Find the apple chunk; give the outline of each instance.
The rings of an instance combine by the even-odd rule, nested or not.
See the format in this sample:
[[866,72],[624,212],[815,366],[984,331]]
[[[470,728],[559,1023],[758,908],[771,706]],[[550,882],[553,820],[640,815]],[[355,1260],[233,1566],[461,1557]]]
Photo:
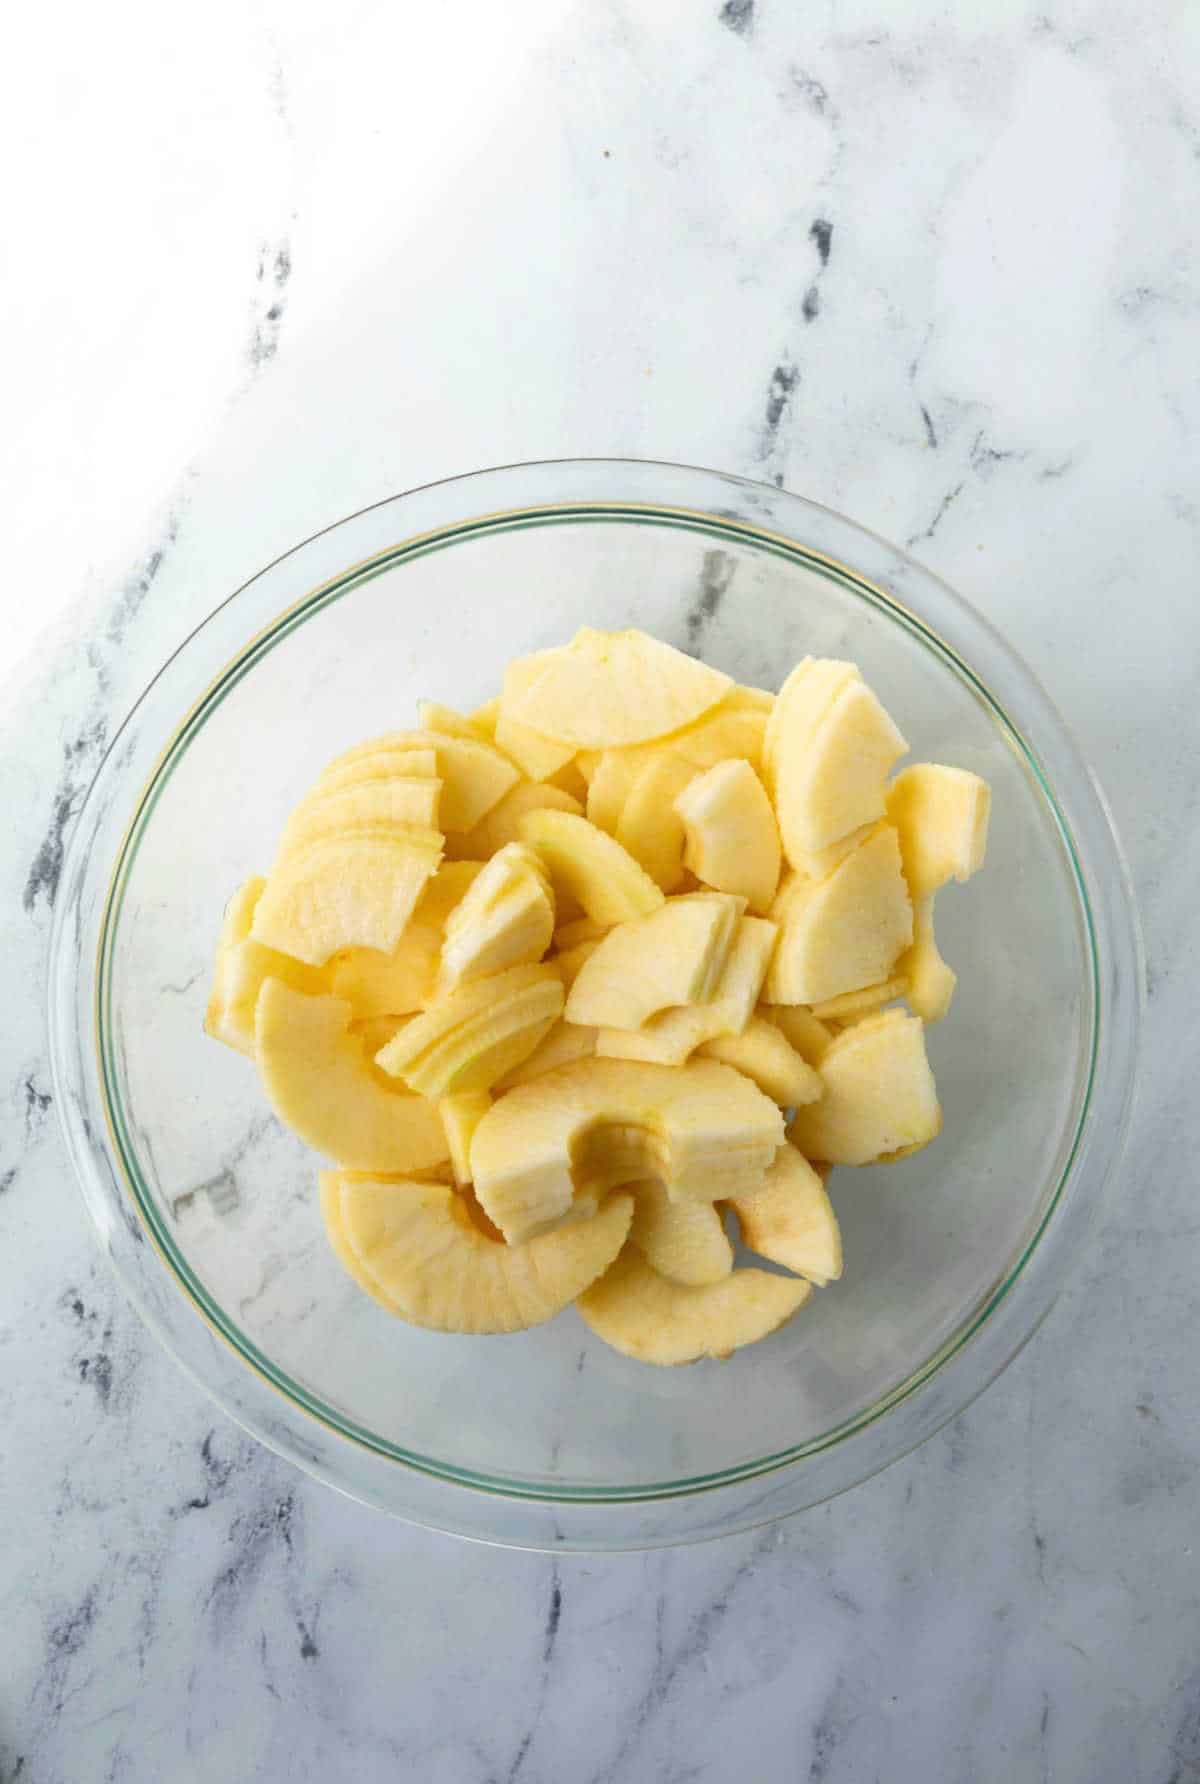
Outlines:
[[794,1146],[785,1143],[768,1171],[760,1188],[730,1203],[738,1218],[742,1241],[749,1249],[822,1286],[841,1277],[843,1262],[840,1230],[820,1176]]
[[741,914],[741,900],[717,895],[674,898],[649,915],[616,925],[601,938],[572,985],[565,1012],[569,1022],[600,1027],[636,1029],[656,1013],[672,1006],[705,1001],[711,996],[723,970]]
[[756,914],[765,915],[774,899],[779,877],[781,852],[778,828],[767,794],[749,762],[735,759],[723,761],[689,782],[675,800],[675,810],[685,827],[684,863],[701,881],[715,889],[742,895]]
[[477,876],[464,897],[446,919],[438,988],[446,992],[469,980],[488,976],[511,966],[539,962],[549,945],[554,930],[555,900],[539,857],[523,844],[513,843],[498,851]]
[[783,925],[765,994],[771,1003],[814,1004],[885,979],[912,938],[912,909],[902,872],[899,845],[894,828],[884,823],[853,851],[825,881],[813,882],[796,874],[786,885],[772,911]]
[[767,744],[769,770],[783,846],[791,865],[801,867],[804,856],[823,849],[851,831],[884,816],[887,774],[908,744],[853,664],[807,658],[784,683],[768,725]]
[[725,1231],[721,1215],[715,1204],[672,1201],[662,1183],[650,1180],[629,1186],[634,1196],[634,1212],[629,1238],[655,1270],[675,1282],[697,1285],[718,1281],[730,1274],[733,1266],[733,1249]]
[[925,1052],[923,1023],[902,1010],[889,1010],[856,1023],[835,1038],[820,1061],[819,1071],[825,1090],[820,1100],[798,1110],[789,1129],[789,1138],[805,1157],[835,1164],[864,1165],[901,1151],[915,1150],[938,1135],[942,1119],[934,1081]]

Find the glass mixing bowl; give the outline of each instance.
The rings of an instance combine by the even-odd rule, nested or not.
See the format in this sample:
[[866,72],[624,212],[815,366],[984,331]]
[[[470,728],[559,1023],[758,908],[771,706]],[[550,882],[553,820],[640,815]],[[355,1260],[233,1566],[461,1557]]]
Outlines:
[[[1136,923],[1122,862],[1096,786],[1056,713],[1019,659],[948,587],[894,548],[835,514],[778,490],[708,471],[636,462],[572,461],[493,470],[417,490],[357,514],[296,547],[226,600],[160,671],[117,736],[78,820],[61,884],[51,967],[51,1034],[57,1102],[91,1219],[136,1309],[181,1364],[248,1431],[326,1482],[372,1505],[430,1526],[512,1545],[604,1549],[690,1541],[748,1527],[821,1502],[905,1453],[971,1400],[1031,1336],[1059,1289],[1117,1164],[1133,1086],[1142,983]],[[314,1158],[272,1119],[251,1064],[201,1031],[221,910],[235,885],[268,865],[285,814],[331,755],[377,731],[413,725],[419,695],[469,710],[496,691],[507,659],[568,638],[578,626],[640,627],[754,684],[773,688],[806,652],[856,660],[922,758],[954,763],[987,776],[994,793],[989,863],[978,879],[939,898],[938,939],[960,978],[951,1015],[927,1037],[946,1117],[942,1137],[902,1165],[834,1172],[830,1190],[844,1233],[846,1273],[779,1333],[721,1363],[661,1371],[623,1358],[592,1337],[573,1309],[541,1329],[502,1338],[449,1337],[409,1327],[380,1310],[342,1271],[322,1233]]]

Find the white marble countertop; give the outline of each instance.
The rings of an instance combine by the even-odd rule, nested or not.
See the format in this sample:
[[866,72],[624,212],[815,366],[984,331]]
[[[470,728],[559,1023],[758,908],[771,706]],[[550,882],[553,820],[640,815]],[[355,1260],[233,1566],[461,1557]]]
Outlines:
[[[1200,1778],[1200,1590],[1196,1328],[1200,1255],[1190,1103],[1200,922],[1196,894],[1200,232],[1200,36],[1185,7],[921,4],[540,0],[512,9],[216,0],[201,14],[119,0],[109,8],[23,9],[0,126],[10,176],[1,346],[9,555],[3,587],[0,874],[7,1014],[0,1028],[0,1488],[0,1779],[7,1784],[421,1779],[422,1784],[599,1784],[603,1781],[1177,1784]],[[766,1533],[695,1550],[590,1560],[490,1551],[387,1521],[327,1492],[244,1439],[157,1351],[99,1261],[55,1126],[43,1039],[43,972],[64,831],[113,728],[166,653],[232,586],[319,525],[412,483],[511,459],[595,452],[673,458],[780,480],[910,545],[990,616],[1040,672],[1098,768],[1132,859],[1148,940],[1150,1001],[1143,1090],[1127,1170],[1104,1227],[1042,1333],[985,1398],[915,1455],[841,1500]]]

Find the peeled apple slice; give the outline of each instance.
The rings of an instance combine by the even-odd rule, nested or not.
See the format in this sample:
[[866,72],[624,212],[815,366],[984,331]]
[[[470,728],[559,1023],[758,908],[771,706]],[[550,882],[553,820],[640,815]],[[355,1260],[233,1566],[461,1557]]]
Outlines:
[[814,1101],[822,1095],[823,1085],[818,1074],[791,1045],[778,1027],[759,1017],[753,1017],[740,1034],[717,1037],[702,1044],[698,1051],[699,1056],[717,1059],[738,1069],[782,1108],[794,1108]]
[[414,1018],[377,1057],[377,1065],[389,1075],[399,1077],[423,1095],[441,1097],[456,1091],[487,1089],[532,1053],[562,1013],[564,997],[561,980],[552,965],[520,965],[465,985],[438,999],[421,1015]]
[[580,1026],[561,1020],[555,1023],[535,1049],[524,1061],[508,1072],[494,1086],[496,1095],[500,1095],[520,1084],[531,1082],[536,1078],[582,1059],[594,1057],[597,1031],[592,1027]]
[[653,1017],[637,1031],[603,1028],[598,1033],[596,1045],[597,1056],[647,1061],[667,1065],[680,1065],[701,1044],[722,1035],[741,1033],[749,1022],[760,993],[778,933],[775,925],[763,919],[745,917],[740,922],[715,992],[708,1003],[675,1007]]
[[[813,1006],[813,1013],[820,1021],[845,1022],[857,1019],[905,996],[908,989],[908,979],[906,974],[898,972],[888,979],[856,991],[846,992]],[[914,927],[916,922],[916,912],[914,912]],[[901,956],[902,961],[908,956]]]
[[421,699],[417,704],[420,729],[490,744],[493,740],[492,732],[478,723],[474,717],[465,716],[454,709],[433,701]]
[[905,982],[904,993],[913,1012],[928,1024],[940,1021],[948,1012],[957,982],[955,973],[941,955],[936,942],[933,924],[933,899],[932,895],[918,901],[914,910],[914,934],[912,946],[897,961],[897,974],[902,974]]
[[489,976],[512,966],[538,962],[551,942],[556,905],[539,857],[523,843],[506,844],[484,867],[463,898],[446,919],[438,988],[446,992],[469,980]]
[[733,1266],[733,1250],[718,1210],[714,1204],[671,1201],[663,1184],[650,1180],[629,1186],[634,1198],[634,1214],[628,1237],[655,1270],[672,1281],[694,1286],[715,1282],[729,1275]]
[[897,775],[887,791],[887,815],[898,831],[905,876],[913,901],[925,899],[953,879],[964,883],[982,866],[986,852],[991,796],[987,782],[969,771],[935,764],[915,763]]
[[[474,1223],[463,1198],[446,1186],[428,1182],[376,1179],[327,1173],[322,1180],[322,1203],[336,1252],[348,1248],[359,1267],[352,1272],[387,1309],[414,1324],[435,1330],[462,1333],[498,1333],[526,1329],[552,1319],[609,1266],[624,1244],[633,1209],[629,1196],[613,1196],[595,1216],[515,1249],[486,1236]],[[335,1205],[336,1223],[327,1213]]]
[[799,1109],[789,1129],[789,1138],[805,1157],[833,1164],[864,1165],[899,1151],[915,1150],[936,1136],[943,1123],[934,1081],[925,1052],[923,1023],[901,1010],[889,1010],[856,1023],[834,1038],[819,1065],[825,1092],[819,1101]]
[[254,877],[235,893],[227,909],[218,946],[213,984],[204,1021],[205,1032],[251,1058],[255,1052],[255,1010],[262,983],[268,977],[278,978],[297,989],[315,993],[327,989],[323,973],[249,939],[253,914],[266,882],[261,876]]
[[742,706],[739,699],[746,690],[736,689],[725,700],[694,723],[651,744],[603,751],[590,781],[587,813],[589,820],[614,835],[633,786],[649,769],[667,757],[690,764],[694,773],[700,773],[727,759],[744,759],[757,769],[761,761],[767,722],[763,711]]
[[548,784],[520,781],[471,831],[450,836],[447,840],[447,850],[454,858],[468,858],[485,861],[506,845],[521,840],[520,820],[530,811],[551,810],[582,816],[583,808],[579,801],[564,790]]
[[357,1020],[380,1015],[404,1015],[420,1010],[433,998],[446,917],[465,895],[482,868],[482,862],[443,862],[426,886],[394,951],[390,954],[367,948],[351,949],[334,957],[327,969],[331,991],[353,1004]]
[[852,830],[884,816],[887,778],[890,768],[909,746],[853,664],[807,658],[785,682],[767,726],[767,763],[784,850],[794,867],[808,854],[825,848]]
[[672,899],[647,916],[616,925],[601,938],[572,985],[565,1012],[568,1022],[601,1027],[636,1029],[656,1013],[672,1006],[705,1001],[711,996],[723,970],[742,909],[741,900],[715,895]]
[[441,782],[435,778],[392,776],[334,789],[319,786],[298,805],[283,830],[277,857],[282,860],[310,842],[348,829],[386,827],[437,829]]
[[316,1151],[342,1165],[372,1171],[416,1171],[437,1165],[448,1157],[448,1148],[437,1110],[423,1098],[388,1089],[372,1069],[361,1039],[347,1033],[352,1011],[342,999],[326,995],[310,996],[268,978],[261,988],[256,1013],[256,1057],[265,1092],[278,1118]]
[[734,758],[718,764],[691,780],[675,798],[675,812],[685,828],[684,863],[701,881],[715,889],[744,896],[752,910],[763,916],[769,910],[778,886],[781,858],[779,831],[767,793],[748,761]]
[[759,1012],[778,1027],[792,1046],[809,1065],[817,1067],[834,1039],[833,1031],[809,1009],[803,1006],[770,1005],[762,1004]]
[[443,781],[439,822],[444,831],[463,832],[471,830],[519,780],[519,770],[500,750],[482,740],[430,730],[389,733],[347,751],[333,762],[322,777],[327,784],[364,761],[415,750],[434,750],[437,774]]
[[366,754],[351,752],[347,758],[338,758],[325,769],[313,787],[312,793],[331,793],[378,780],[406,777],[421,779],[434,779],[438,777],[437,751],[429,747],[399,747],[378,749],[373,745]]
[[438,1111],[443,1124],[455,1183],[463,1188],[471,1182],[469,1159],[470,1142],[476,1128],[491,1106],[492,1098],[487,1090],[461,1092],[444,1097],[437,1103]]
[[575,753],[575,746],[547,735],[527,721],[522,723],[517,711],[521,697],[540,676],[554,652],[539,652],[524,658],[514,659],[506,669],[494,736],[497,746],[505,751],[529,778],[536,782],[547,780],[571,761]]
[[692,779],[695,771],[686,759],[667,751],[648,764],[637,776],[623,804],[615,829],[616,841],[636,859],[660,888],[668,893],[676,889],[684,876],[685,826],[675,809],[675,800]]
[[613,925],[652,912],[665,902],[661,890],[632,857],[612,838],[581,817],[562,811],[534,810],[519,819],[520,838],[539,853],[549,873],[556,892],[574,897],[589,917],[602,924]]
[[766,997],[772,1003],[813,1004],[885,979],[912,938],[912,909],[902,872],[898,838],[892,825],[881,825],[824,881],[814,882],[795,874],[779,897],[772,913],[782,924],[779,942],[767,980]]
[[634,1246],[627,1246],[611,1269],[577,1299],[577,1308],[589,1328],[612,1347],[635,1360],[666,1366],[682,1365],[706,1358],[724,1359],[736,1350],[769,1335],[794,1314],[812,1294],[811,1282],[741,1267],[720,1281],[695,1288],[672,1282],[653,1269]]
[[311,965],[320,966],[341,949],[366,946],[388,954],[395,948],[425,886],[439,865],[443,838],[436,832],[414,829],[410,832],[349,831],[313,842],[275,867],[254,911],[252,938]]
[[577,1194],[584,1203],[617,1184],[654,1177],[663,1181],[673,1199],[712,1201],[756,1187],[782,1139],[783,1123],[777,1107],[736,1071],[715,1061],[691,1062],[679,1070],[618,1060],[584,1060],[514,1089],[498,1101],[476,1129],[471,1150],[473,1180],[481,1206],[513,1245],[559,1222],[570,1213]]
[[541,671],[504,702],[513,719],[578,748],[607,748],[641,743],[681,728],[721,700],[732,684],[729,677],[636,630],[608,633],[583,628],[568,645],[545,653]]
[[730,1203],[739,1220],[742,1242],[747,1248],[820,1286],[841,1277],[843,1264],[840,1229],[820,1176],[793,1145],[782,1146],[759,1189]]

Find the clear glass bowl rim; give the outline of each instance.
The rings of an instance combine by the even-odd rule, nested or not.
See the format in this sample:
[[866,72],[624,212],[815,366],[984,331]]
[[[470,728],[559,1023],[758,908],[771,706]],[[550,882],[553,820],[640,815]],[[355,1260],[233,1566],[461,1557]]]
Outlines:
[[[344,1444],[374,1452],[396,1476],[423,1475],[454,1491],[552,1511],[554,1546],[640,1547],[604,1527],[603,1509],[668,1508],[699,1495],[723,1495],[799,1468],[822,1452],[876,1439],[831,1488],[839,1492],[912,1448],[983,1390],[1036,1330],[1062,1286],[1067,1258],[1045,1256],[1049,1237],[1080,1239],[1116,1169],[1133,1097],[1143,981],[1140,938],[1128,875],[1102,796],[1057,713],[1012,649],[945,584],[878,536],[804,498],[726,474],[647,461],[588,459],[502,467],[428,485],[363,509],[295,546],[227,598],[184,642],[149,684],[111,745],[75,826],[56,912],[50,967],[52,1063],[65,1132],[89,1211],[132,1304],[184,1368],[252,1433],[336,1486],[400,1514],[487,1539],[550,1547],[544,1535],[492,1533],[475,1519],[411,1509],[390,1493],[363,1489],[314,1461],[311,1444],[290,1441],[293,1419],[316,1420]],[[1091,1066],[1070,1156],[1040,1224],[1023,1253],[939,1350],[872,1406],[819,1437],[714,1475],[621,1488],[548,1490],[411,1453],[347,1422],[263,1356],[198,1283],[162,1225],[126,1140],[106,1046],[107,947],[139,836],[193,727],[271,644],[312,612],[398,562],[496,529],[584,520],[685,526],[817,566],[881,610],[965,677],[1030,764],[1061,832],[1075,875],[1090,945],[1094,1001]],[[108,880],[94,962],[64,945],[101,787],[119,774],[121,742],[155,692],[221,618],[286,564],[393,512],[400,522],[392,544],[350,560],[256,630],[176,722],[141,791]],[[95,1124],[85,1120],[64,1030],[80,1005],[80,975],[95,966],[95,1059],[109,1146],[142,1225],[188,1302],[239,1361],[288,1406],[269,1434],[246,1406],[201,1374],[137,1292],[137,1260],[124,1257],[96,1157]],[[557,1527],[582,1507],[601,1514],[601,1530],[576,1534]],[[971,1360],[978,1366],[948,1395],[928,1391]],[[904,600],[887,590],[879,570],[903,566]],[[673,1541],[721,1530],[667,1534],[669,1520],[642,1540]],[[764,1521],[730,1505],[722,1529]],[[899,1429],[896,1415],[924,1398],[924,1414]],[[802,1491],[766,1519],[819,1501]],[[991,1327],[996,1355],[983,1357],[979,1341]],[[1009,685],[1002,700],[994,690],[998,668]],[[987,680],[973,664],[982,651],[989,665]],[[877,1444],[882,1422],[895,1441]]]

